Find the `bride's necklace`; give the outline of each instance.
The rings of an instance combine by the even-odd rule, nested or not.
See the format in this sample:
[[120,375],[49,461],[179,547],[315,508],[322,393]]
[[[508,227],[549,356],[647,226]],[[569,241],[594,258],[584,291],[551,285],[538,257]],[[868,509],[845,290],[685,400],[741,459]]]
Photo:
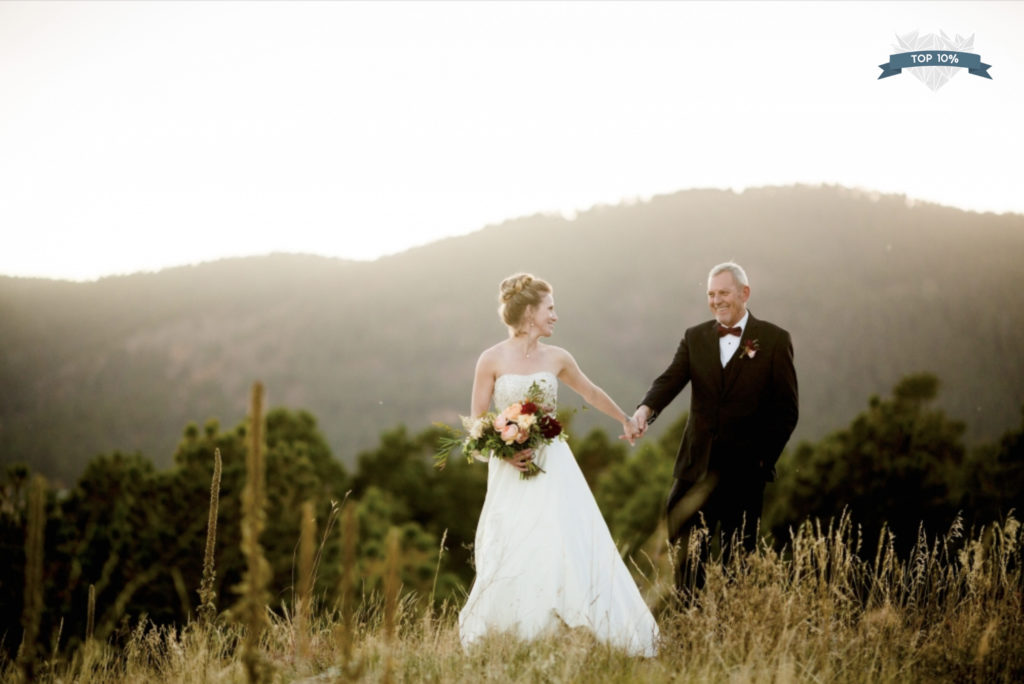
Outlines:
[[530,359],[539,349],[539,339],[531,336],[529,332],[524,330],[525,331],[517,331],[515,337],[516,339],[513,343],[513,347],[517,346],[519,339],[526,339],[522,344],[521,352],[524,359]]
[[523,346],[523,356],[525,359],[529,359],[537,352],[539,347],[539,343],[535,343],[532,349],[531,349],[529,341]]

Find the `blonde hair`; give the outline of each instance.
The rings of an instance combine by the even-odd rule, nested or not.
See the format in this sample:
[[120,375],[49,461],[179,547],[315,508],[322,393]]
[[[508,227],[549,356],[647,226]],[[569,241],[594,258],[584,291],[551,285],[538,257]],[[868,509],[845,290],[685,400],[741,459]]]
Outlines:
[[504,323],[511,328],[518,328],[528,308],[539,306],[545,295],[552,292],[552,288],[547,282],[528,273],[519,273],[504,279],[499,286],[499,298],[500,305],[498,311]]

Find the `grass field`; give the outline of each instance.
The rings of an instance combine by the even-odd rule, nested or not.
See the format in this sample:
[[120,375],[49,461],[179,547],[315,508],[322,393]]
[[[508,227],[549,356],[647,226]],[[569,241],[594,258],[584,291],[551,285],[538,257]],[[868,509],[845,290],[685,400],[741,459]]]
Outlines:
[[655,610],[662,633],[660,652],[654,659],[634,658],[594,641],[587,631],[562,629],[528,644],[499,633],[465,653],[458,640],[457,604],[432,605],[428,597],[404,592],[394,581],[373,596],[297,598],[299,608],[250,623],[245,616],[224,614],[177,627],[155,627],[142,615],[125,632],[100,643],[94,638],[69,656],[39,654],[34,661],[0,662],[5,682],[30,677],[42,682],[242,682],[250,679],[278,682],[391,681],[418,682],[1024,682],[1024,621],[1021,572],[1021,528],[1014,518],[970,536],[955,526],[945,537],[929,542],[922,539],[909,560],[900,560],[886,547],[870,561],[859,558],[856,527],[845,517],[826,527],[808,524],[796,531],[782,553],[766,548],[734,560],[729,567],[709,566],[707,587],[694,599],[682,602],[668,589],[664,554],[644,554],[636,566],[640,584]]

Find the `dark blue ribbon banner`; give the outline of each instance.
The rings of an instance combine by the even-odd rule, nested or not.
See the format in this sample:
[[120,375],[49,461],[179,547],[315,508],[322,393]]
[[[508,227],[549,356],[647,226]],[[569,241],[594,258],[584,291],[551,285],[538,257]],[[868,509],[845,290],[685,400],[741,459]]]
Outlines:
[[971,74],[989,79],[993,78],[986,72],[992,65],[982,63],[979,55],[971,53],[945,50],[923,50],[890,55],[890,62],[878,66],[882,69],[882,74],[877,78],[881,79],[900,74],[903,68],[926,67],[937,67],[944,66],[966,68]]

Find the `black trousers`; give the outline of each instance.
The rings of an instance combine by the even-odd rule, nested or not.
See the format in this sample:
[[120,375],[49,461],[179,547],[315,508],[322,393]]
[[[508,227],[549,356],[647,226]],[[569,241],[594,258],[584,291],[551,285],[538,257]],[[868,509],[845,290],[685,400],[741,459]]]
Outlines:
[[683,592],[701,589],[705,584],[707,563],[711,561],[712,541],[718,540],[723,564],[729,564],[734,544],[740,543],[748,553],[756,549],[757,529],[763,505],[765,481],[761,471],[711,470],[704,479],[696,483],[676,479],[668,497],[667,506],[669,540],[676,549],[675,578],[676,589]]

